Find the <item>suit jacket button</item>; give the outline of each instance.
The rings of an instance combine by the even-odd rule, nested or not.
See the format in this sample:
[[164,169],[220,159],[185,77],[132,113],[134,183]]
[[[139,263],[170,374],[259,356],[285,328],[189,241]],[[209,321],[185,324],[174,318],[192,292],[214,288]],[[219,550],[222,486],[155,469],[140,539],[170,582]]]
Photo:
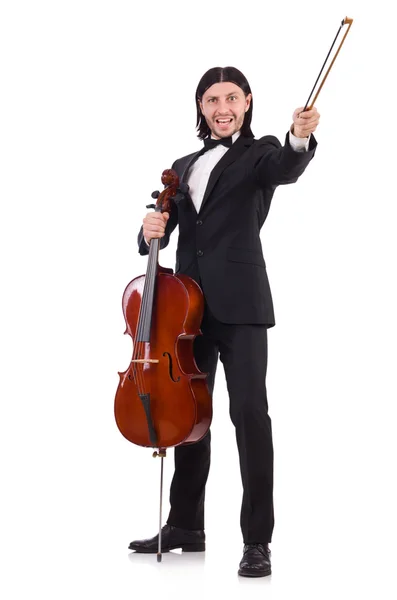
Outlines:
[[202,223],[202,220],[197,220],[196,223],[198,225],[202,225],[203,221]]
[[203,251],[199,250],[197,252],[197,256],[199,256],[199,257],[203,256]]

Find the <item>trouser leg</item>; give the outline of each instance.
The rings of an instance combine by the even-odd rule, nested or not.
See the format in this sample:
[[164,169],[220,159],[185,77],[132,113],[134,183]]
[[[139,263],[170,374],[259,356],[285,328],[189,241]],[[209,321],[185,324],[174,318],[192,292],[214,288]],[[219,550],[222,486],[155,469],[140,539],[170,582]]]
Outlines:
[[267,351],[267,330],[265,326],[257,325],[229,325],[221,324],[219,337],[220,343],[220,358],[224,366],[230,401],[230,416],[235,427],[243,489],[243,497],[241,511],[241,529],[245,543],[266,543],[271,541],[274,524],[273,499],[273,449],[271,419],[268,414],[268,407],[266,389]]

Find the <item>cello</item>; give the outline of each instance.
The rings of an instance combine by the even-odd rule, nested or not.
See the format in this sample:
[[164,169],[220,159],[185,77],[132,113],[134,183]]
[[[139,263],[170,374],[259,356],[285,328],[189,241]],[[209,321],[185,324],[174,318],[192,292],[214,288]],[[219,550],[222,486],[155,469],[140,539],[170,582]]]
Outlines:
[[[157,561],[161,562],[161,514],[163,473],[163,459],[168,448],[197,442],[206,435],[212,420],[212,400],[207,383],[207,374],[199,370],[194,358],[193,348],[195,338],[201,334],[200,326],[204,311],[204,299],[200,286],[185,274],[174,274],[172,269],[161,267],[158,261],[160,242],[159,238],[153,238],[150,243],[146,274],[134,278],[125,288],[122,298],[122,307],[126,325],[125,334],[130,335],[133,341],[133,355],[127,370],[119,374],[119,382],[114,401],[114,413],[117,426],[122,435],[133,444],[159,449],[152,454],[161,458],[159,543]],[[165,169],[161,179],[165,187],[161,193],[153,192],[152,197],[157,199],[156,205],[151,204],[146,206],[162,212],[171,212],[172,204],[180,200],[183,190],[176,172],[171,169]]]

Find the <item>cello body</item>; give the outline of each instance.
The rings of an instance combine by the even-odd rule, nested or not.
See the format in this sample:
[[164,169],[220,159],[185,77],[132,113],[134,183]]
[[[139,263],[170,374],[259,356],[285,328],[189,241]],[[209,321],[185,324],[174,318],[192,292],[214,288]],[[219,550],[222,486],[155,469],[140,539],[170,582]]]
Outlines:
[[[159,239],[151,239],[147,273],[132,280],[125,289],[122,299],[122,305],[126,326],[125,333],[131,336],[133,343],[133,354],[131,362],[127,370],[119,374],[120,379],[115,398],[115,420],[122,435],[132,443],[146,447],[157,447],[161,449],[199,441],[207,432],[212,419],[212,399],[206,382],[207,374],[199,370],[194,358],[194,341],[197,335],[201,335],[200,326],[204,310],[203,294],[198,284],[191,278],[183,274],[175,275],[172,270],[158,266]],[[175,193],[175,188],[167,188],[168,194]]]

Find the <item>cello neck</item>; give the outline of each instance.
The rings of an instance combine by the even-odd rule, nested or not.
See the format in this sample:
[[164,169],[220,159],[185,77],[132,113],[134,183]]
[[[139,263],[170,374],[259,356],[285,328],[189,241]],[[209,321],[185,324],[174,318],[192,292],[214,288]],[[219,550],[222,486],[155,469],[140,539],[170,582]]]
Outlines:
[[160,241],[158,238],[153,238],[150,243],[148,262],[142,298],[141,308],[138,321],[136,342],[150,342],[150,335],[154,302],[155,286],[157,278],[158,266],[158,260]]

